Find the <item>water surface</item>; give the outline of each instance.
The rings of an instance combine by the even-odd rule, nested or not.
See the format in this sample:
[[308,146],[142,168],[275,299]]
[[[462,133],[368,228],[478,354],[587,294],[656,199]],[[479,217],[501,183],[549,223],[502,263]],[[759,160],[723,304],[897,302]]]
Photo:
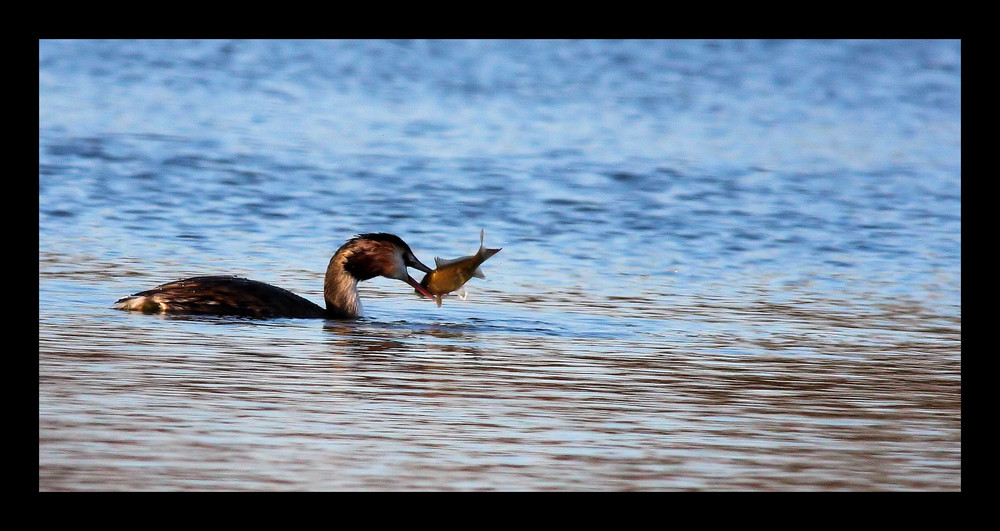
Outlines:
[[[961,490],[961,43],[952,41],[39,41],[39,489],[57,490]],[[469,282],[469,299],[446,298],[441,309],[398,281],[381,278],[361,284],[365,318],[353,321],[134,315],[109,308],[118,297],[186,276],[231,273],[269,282],[321,303],[322,275],[332,252],[355,233],[382,231],[401,235],[423,262],[473,253],[484,228],[487,246],[505,248],[482,267],[488,279]]]

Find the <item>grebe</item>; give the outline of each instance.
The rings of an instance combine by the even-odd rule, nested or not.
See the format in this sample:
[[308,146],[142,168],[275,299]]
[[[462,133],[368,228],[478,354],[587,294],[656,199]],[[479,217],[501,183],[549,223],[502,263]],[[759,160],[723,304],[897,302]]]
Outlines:
[[381,276],[404,281],[432,300],[435,298],[408,274],[407,266],[426,272],[433,271],[417,259],[407,244],[396,235],[384,233],[370,233],[356,236],[341,246],[331,258],[325,275],[324,288],[325,309],[287,290],[261,282],[233,276],[200,276],[168,283],[119,299],[113,308],[150,313],[167,313],[233,315],[260,317],[278,317],[357,318],[362,314],[357,289],[358,282]]

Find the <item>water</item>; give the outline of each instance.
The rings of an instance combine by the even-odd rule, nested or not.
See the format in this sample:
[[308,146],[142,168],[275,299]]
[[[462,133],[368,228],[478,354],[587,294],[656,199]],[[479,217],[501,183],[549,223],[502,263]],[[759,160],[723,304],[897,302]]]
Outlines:
[[[39,46],[39,490],[961,490],[961,43],[953,41],[153,41],[40,41]],[[322,274],[333,251],[354,233],[384,231],[403,236],[421,260],[470,254],[482,228],[487,246],[504,248],[468,286],[469,299],[447,298],[440,309],[398,281],[381,278],[360,285],[366,317],[356,322],[136,315],[109,308],[121,296],[189,275],[231,273],[269,282],[321,303]]]

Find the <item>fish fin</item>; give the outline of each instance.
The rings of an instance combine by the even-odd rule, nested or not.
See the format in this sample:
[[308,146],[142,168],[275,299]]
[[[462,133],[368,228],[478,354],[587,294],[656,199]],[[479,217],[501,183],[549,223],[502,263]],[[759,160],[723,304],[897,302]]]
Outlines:
[[435,257],[436,268],[440,268],[456,263],[462,262],[473,258],[473,256],[465,256],[460,258],[450,259],[444,259]]
[[454,293],[463,301],[465,301],[467,297],[468,294],[464,286],[457,288]]
[[486,248],[481,248],[478,256],[483,261],[487,260],[503,248],[492,249]]
[[442,303],[442,296],[440,295],[436,295],[436,301],[437,307],[441,307]]
[[484,279],[486,278],[481,269],[481,268],[477,267],[473,274],[473,277],[477,278]]

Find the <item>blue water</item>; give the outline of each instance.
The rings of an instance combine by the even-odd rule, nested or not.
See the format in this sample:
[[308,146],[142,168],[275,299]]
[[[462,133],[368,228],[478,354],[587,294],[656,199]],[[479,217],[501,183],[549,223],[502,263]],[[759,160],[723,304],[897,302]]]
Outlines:
[[[43,41],[39,41],[39,486],[40,490],[955,490],[961,489],[961,42],[954,41]],[[382,231],[400,235],[424,263],[473,253],[485,228],[487,246],[505,248],[482,267],[487,278],[468,283],[469,299],[446,298],[441,309],[397,281],[381,278],[360,285],[366,317],[356,322],[136,315],[110,309],[116,298],[185,276],[232,273],[279,285],[321,304],[322,275],[333,250],[356,233]]]

